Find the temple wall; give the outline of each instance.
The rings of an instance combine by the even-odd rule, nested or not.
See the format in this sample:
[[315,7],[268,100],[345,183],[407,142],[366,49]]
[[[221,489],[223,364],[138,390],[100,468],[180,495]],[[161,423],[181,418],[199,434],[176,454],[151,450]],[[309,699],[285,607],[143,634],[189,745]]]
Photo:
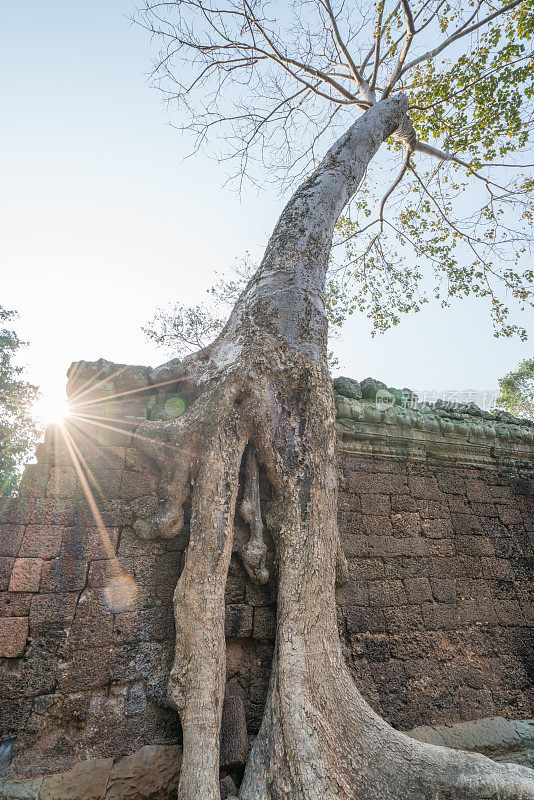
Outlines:
[[[96,759],[106,777],[95,797],[129,797],[108,787],[124,786],[124,770],[136,771],[124,757],[134,753],[161,765],[162,782],[175,786],[180,730],[177,714],[165,704],[166,683],[172,659],[174,632],[172,598],[187,544],[187,526],[176,540],[141,540],[132,529],[133,519],[157,501],[160,488],[157,467],[139,450],[136,428],[144,419],[176,416],[188,403],[171,380],[162,388],[147,367],[115,378],[110,366],[105,388],[90,391],[71,374],[70,393],[77,400],[75,414],[62,430],[51,426],[37,452],[38,462],[26,467],[18,497],[2,500],[0,527],[0,798],[18,796],[1,791],[13,779],[35,779],[35,798],[62,798],[55,776],[88,759]],[[351,580],[338,593],[339,629],[348,663],[367,701],[398,729],[500,717],[522,721],[531,717],[534,694],[532,635],[534,612],[529,584],[534,528],[534,428],[485,420],[391,409],[379,411],[373,403],[336,395],[339,436],[339,523]],[[243,760],[248,737],[257,733],[268,683],[275,625],[275,584],[260,588],[250,584],[236,551],[246,532],[237,523],[235,548],[226,589],[227,693],[223,723],[223,766],[233,769]],[[142,796],[166,797],[161,787]]]

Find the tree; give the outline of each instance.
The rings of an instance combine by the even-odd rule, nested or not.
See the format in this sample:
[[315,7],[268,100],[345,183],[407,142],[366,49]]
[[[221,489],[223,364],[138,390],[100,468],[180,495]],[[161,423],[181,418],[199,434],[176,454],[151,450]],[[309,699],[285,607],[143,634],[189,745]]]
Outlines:
[[[32,407],[39,394],[36,387],[20,379],[22,368],[14,364],[13,360],[25,343],[20,340],[14,330],[3,327],[0,330],[0,495],[5,496],[14,492],[18,486],[23,465],[30,456],[41,430],[32,413]],[[0,322],[4,324],[12,321],[16,315],[14,311],[8,311],[0,306]]]
[[497,400],[498,407],[520,417],[524,417],[534,422],[534,358],[522,361],[516,369],[511,371],[499,380],[499,387],[501,392]]
[[[138,518],[135,525],[138,535],[174,537],[184,524],[184,505],[190,505],[190,541],[174,600],[176,633],[175,658],[168,685],[168,701],[179,712],[183,730],[183,759],[178,796],[181,800],[218,799],[218,747],[224,684],[224,589],[232,548],[234,513],[249,523],[251,536],[241,555],[250,577],[260,583],[268,581],[258,475],[264,469],[274,498],[267,520],[277,551],[277,631],[270,686],[261,728],[252,750],[240,790],[241,800],[383,799],[534,798],[533,772],[517,766],[496,764],[485,758],[418,743],[388,726],[362,699],[344,663],[337,632],[334,586],[347,572],[336,525],[337,498],[336,443],[332,389],[327,367],[326,286],[334,226],[361,185],[368,194],[373,158],[392,164],[402,155],[397,175],[379,202],[371,248],[366,243],[360,257],[365,280],[375,283],[382,269],[386,288],[398,280],[409,306],[417,271],[411,262],[393,267],[382,237],[387,230],[385,206],[409,177],[419,193],[414,208],[401,194],[399,237],[407,238],[448,282],[452,296],[473,291],[491,298],[496,323],[508,335],[505,303],[492,293],[494,279],[522,302],[530,301],[531,270],[491,262],[489,254],[504,250],[518,265],[529,244],[525,223],[531,213],[532,179],[501,165],[521,158],[530,132],[532,0],[490,4],[486,0],[454,6],[444,0],[402,0],[391,8],[382,0],[374,10],[322,0],[284,4],[238,0],[185,0],[147,4],[140,20],[164,44],[156,72],[190,117],[186,124],[204,141],[214,129],[224,129],[245,176],[255,156],[272,153],[285,178],[308,168],[324,136],[331,136],[339,120],[345,129],[292,196],[278,220],[261,263],[236,302],[226,324],[213,343],[186,357],[176,374],[192,401],[185,414],[171,422],[148,422],[140,429],[144,448],[160,466],[167,499],[155,516]],[[462,181],[475,182],[487,196],[472,219],[462,228],[451,212]],[[236,509],[241,464],[245,472],[242,500]],[[356,208],[366,216],[366,195],[356,194]],[[455,248],[472,254],[470,265],[460,262]],[[366,233],[357,222],[350,241]],[[383,305],[371,295],[378,321]],[[165,379],[172,378],[172,362],[165,367]],[[471,214],[477,193],[468,197]],[[505,181],[494,174],[504,169]]]

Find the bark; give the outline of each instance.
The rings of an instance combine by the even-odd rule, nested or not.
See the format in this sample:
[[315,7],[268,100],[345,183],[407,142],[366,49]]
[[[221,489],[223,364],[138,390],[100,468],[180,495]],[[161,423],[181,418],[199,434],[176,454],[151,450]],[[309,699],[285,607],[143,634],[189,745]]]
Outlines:
[[268,523],[276,545],[278,577],[277,633],[270,688],[261,729],[249,758],[239,796],[244,800],[455,799],[534,798],[532,771],[416,742],[392,729],[364,702],[345,667],[337,632],[335,597],[336,571],[344,572],[336,523],[337,503],[336,439],[332,390],[326,363],[325,281],[334,223],[361,181],[367,166],[385,139],[406,125],[406,98],[398,95],[373,106],[339,140],[287,204],[270,239],[262,264],[238,301],[224,330],[214,344],[185,360],[188,388],[196,398],[186,413],[172,423],[148,423],[142,431],[148,452],[159,462],[167,488],[167,500],[157,518],[137,520],[136,527],[141,536],[176,536],[183,523],[183,503],[191,497],[190,541],[183,570],[175,592],[176,650],[168,688],[169,701],[179,712],[183,729],[183,760],[178,796],[180,800],[219,800],[219,731],[225,680],[224,625],[224,589],[231,553],[240,466],[245,459],[245,486],[239,513],[250,528],[251,536],[241,555],[252,580],[267,581],[258,481],[258,462],[265,470],[273,492],[273,509]]

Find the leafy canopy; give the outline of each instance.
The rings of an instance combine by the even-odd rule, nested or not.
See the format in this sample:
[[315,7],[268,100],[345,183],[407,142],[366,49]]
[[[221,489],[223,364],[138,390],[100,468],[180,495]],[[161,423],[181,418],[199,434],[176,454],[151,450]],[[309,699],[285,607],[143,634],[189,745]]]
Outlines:
[[194,135],[195,147],[205,146],[219,157],[237,159],[239,180],[277,179],[283,187],[309,172],[329,144],[367,107],[396,92],[405,92],[411,105],[406,119],[370,167],[346,214],[338,222],[327,291],[331,323],[339,324],[354,310],[369,315],[377,332],[398,324],[403,313],[416,312],[433,296],[445,307],[455,299],[472,295],[488,302],[496,336],[526,335],[526,329],[509,315],[533,305],[532,233],[534,176],[531,135],[534,122],[534,0],[379,0],[372,6],[353,0],[178,0],[163,3],[147,0],[137,19],[162,45],[153,72],[157,84],[180,109],[180,126]]
[[38,389],[20,378],[22,367],[15,365],[14,360],[25,343],[20,340],[15,331],[7,327],[15,317],[16,313],[0,307],[0,383],[0,496],[8,495],[16,491],[23,465],[30,456],[41,431],[32,413],[32,407],[39,394]]
[[507,411],[518,417],[522,417],[534,421],[534,357],[521,362],[518,367],[507,374],[499,380],[500,395],[497,400],[498,407]]

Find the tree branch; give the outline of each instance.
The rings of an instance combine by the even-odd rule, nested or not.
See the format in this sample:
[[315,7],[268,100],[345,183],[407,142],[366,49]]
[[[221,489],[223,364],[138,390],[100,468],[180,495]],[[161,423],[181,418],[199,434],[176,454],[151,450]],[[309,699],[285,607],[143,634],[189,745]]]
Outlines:
[[[400,77],[415,66],[424,61],[431,60],[453,43],[466,36],[498,17],[518,6],[524,0],[513,0],[502,8],[497,10],[478,22],[466,28],[465,24],[459,28],[449,37],[437,47],[414,59],[403,67],[398,77]],[[471,20],[475,15],[480,7],[480,3],[471,18]]]

